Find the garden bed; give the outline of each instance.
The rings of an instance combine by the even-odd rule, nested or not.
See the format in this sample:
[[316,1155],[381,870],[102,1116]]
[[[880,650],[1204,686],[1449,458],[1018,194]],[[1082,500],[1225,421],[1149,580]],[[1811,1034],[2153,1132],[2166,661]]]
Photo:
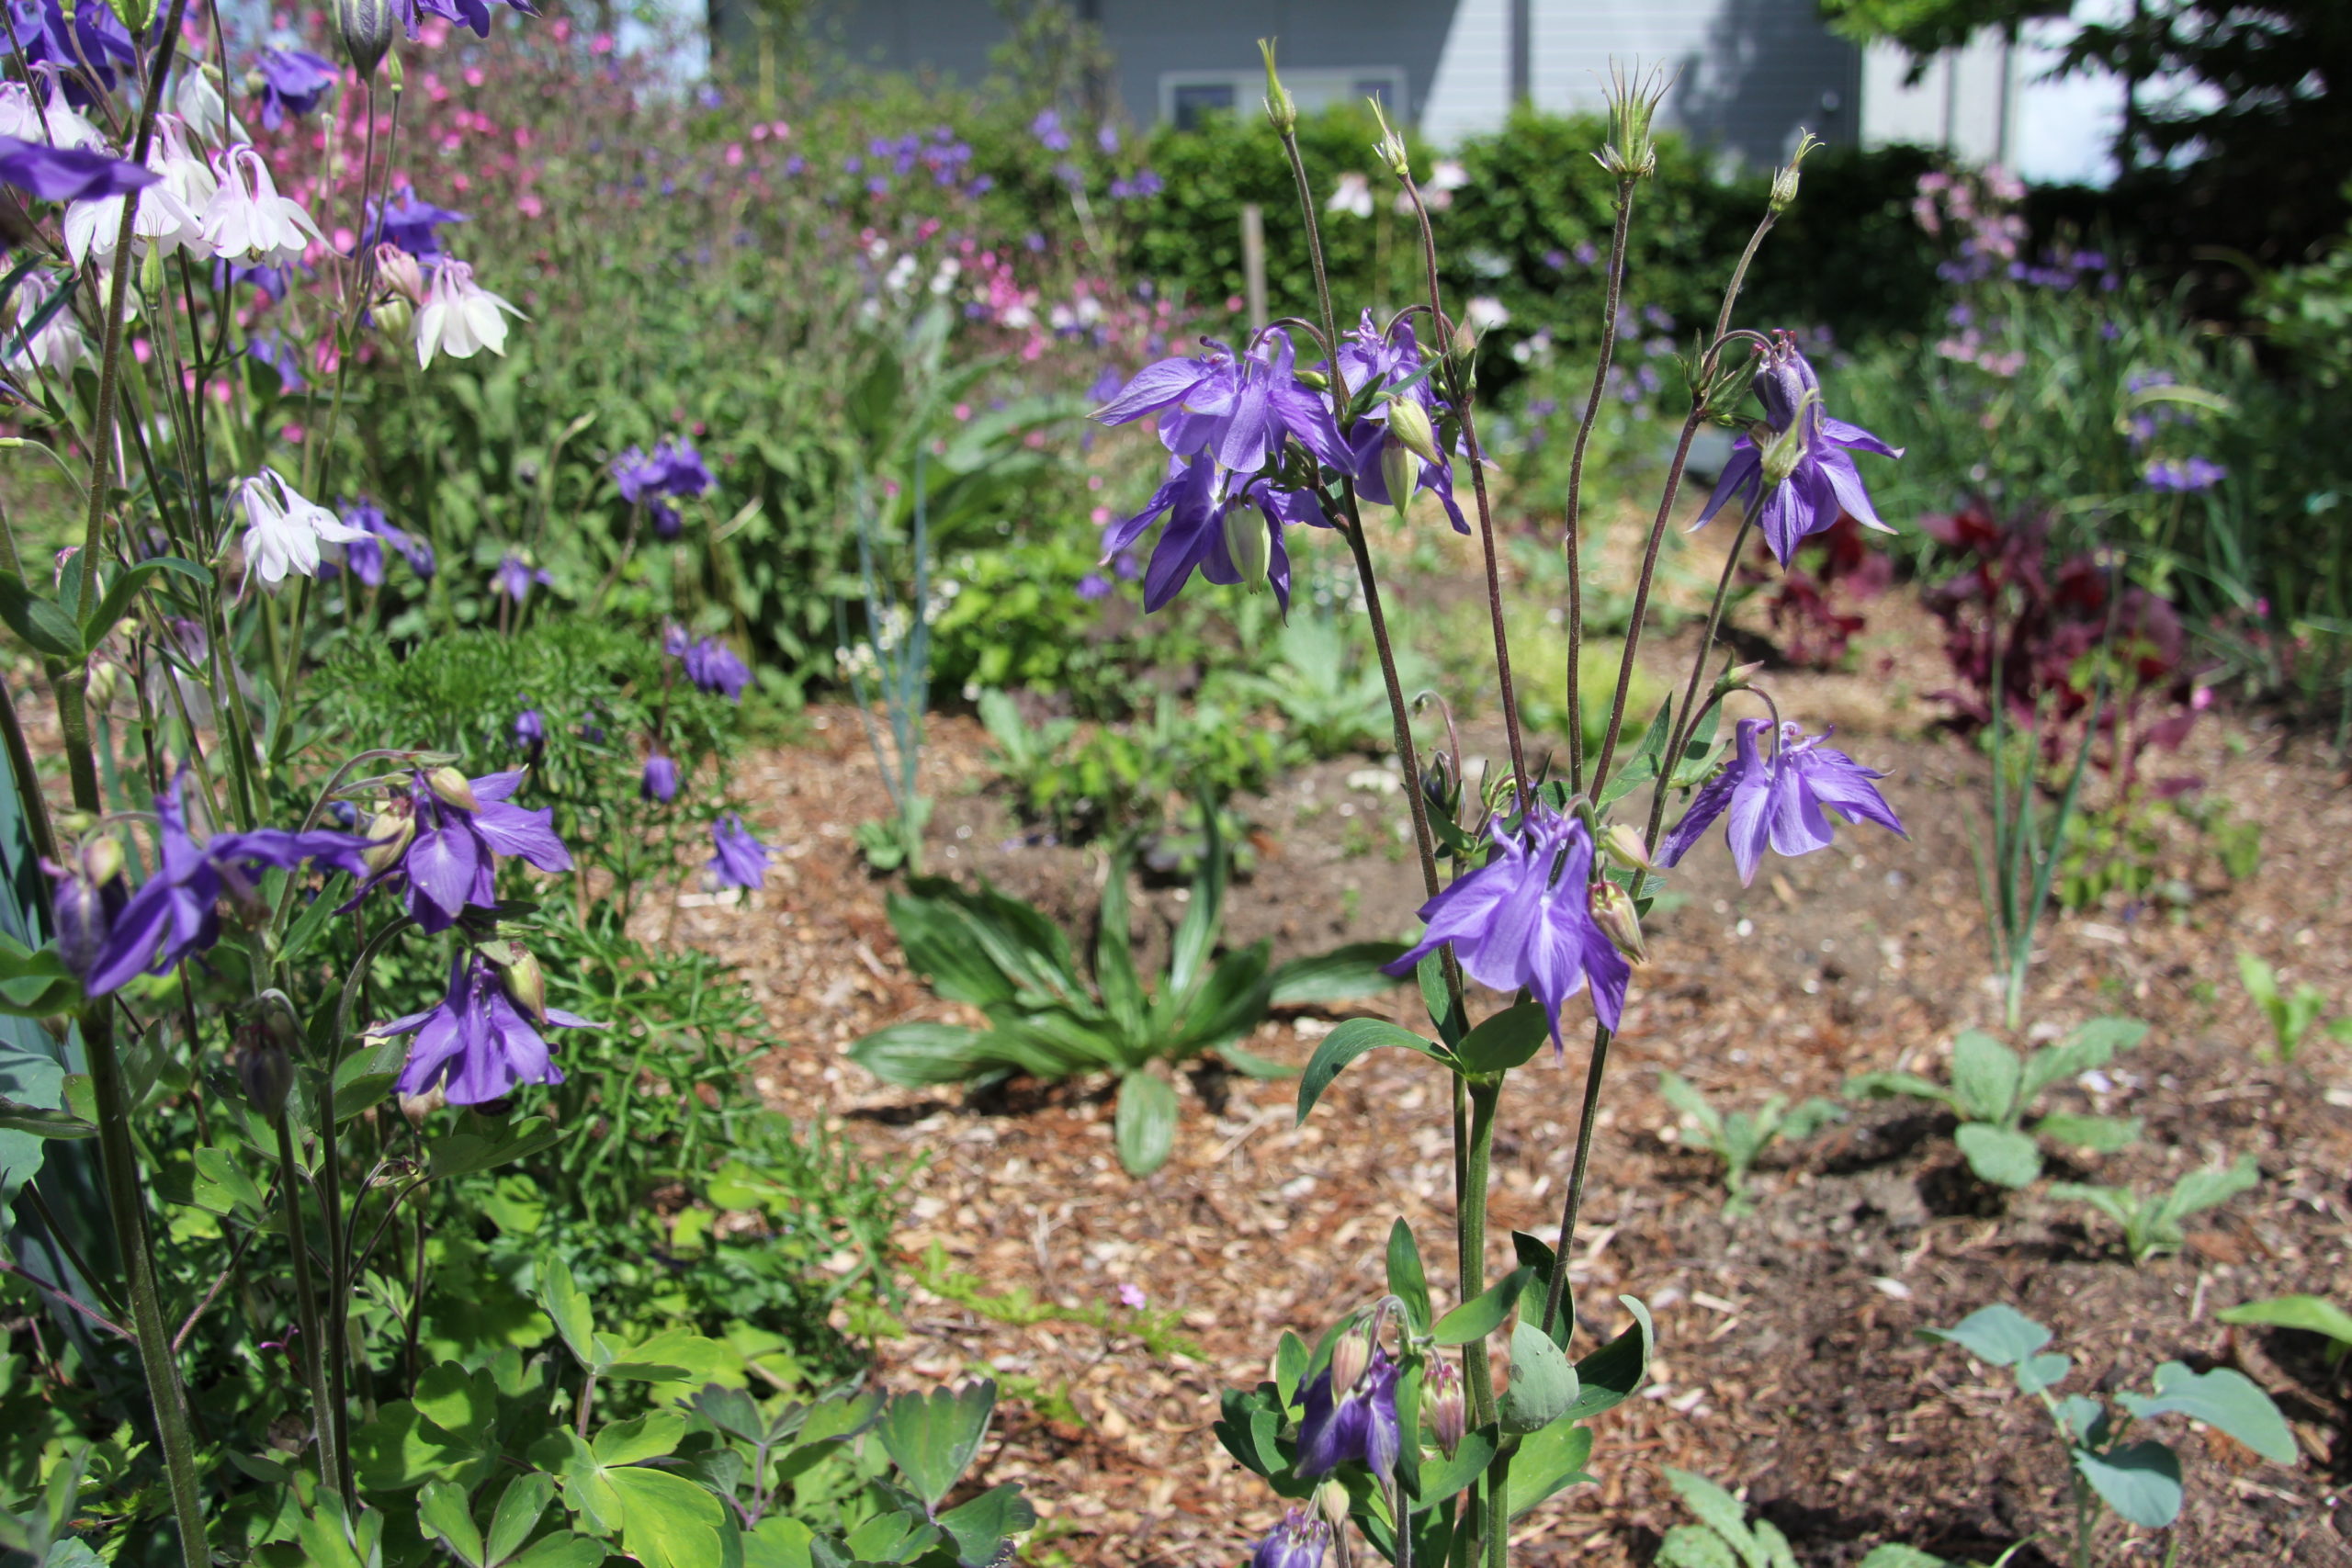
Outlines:
[[[2146,1019],[2153,1032],[2109,1070],[2110,1094],[2059,1086],[2064,1108],[2147,1118],[2141,1144],[2052,1171],[2057,1178],[2140,1187],[2252,1152],[2261,1187],[2196,1221],[2185,1251],[2133,1268],[2114,1226],[2082,1205],[1985,1187],[1957,1159],[1949,1117],[1918,1101],[1860,1102],[1847,1123],[1764,1161],[1753,1215],[1726,1219],[1713,1159],[1679,1148],[1655,1074],[1672,1066],[1721,1106],[1752,1108],[1768,1093],[1834,1095],[1857,1072],[1904,1067],[1931,1075],[1957,1029],[1999,1028],[1965,823],[1930,803],[1976,797],[1979,758],[1959,740],[1920,734],[1899,696],[1912,677],[1864,649],[1866,676],[1780,676],[1782,704],[1844,721],[1843,743],[1881,767],[1915,838],[1852,831],[1827,853],[1771,863],[1748,890],[1712,854],[1678,880],[1689,901],[1658,918],[1616,1056],[1574,1273],[1580,1319],[1601,1334],[1623,1323],[1614,1292],[1639,1294],[1657,1312],[1661,1351],[1648,1394],[1600,1423],[1603,1481],[1522,1526],[1557,1561],[1638,1563],[1679,1513],[1657,1468],[1680,1463],[1742,1488],[1814,1563],[1850,1563],[1880,1540],[1982,1560],[2037,1534],[2017,1563],[2056,1562],[2064,1484],[2044,1417],[1954,1350],[1912,1336],[2003,1300],[2050,1324],[2085,1383],[2141,1386],[2159,1361],[2237,1365],[2278,1394],[2306,1453],[2298,1468],[2269,1466],[2217,1434],[2191,1442],[2178,1562],[2352,1562],[2334,1504],[2352,1477],[2346,1408],[2308,1337],[2218,1325],[2217,1309],[2288,1291],[2342,1294],[2352,1269],[2344,1171],[2352,1168],[2352,1089],[2338,1049],[2316,1044],[2286,1069],[2258,1056],[2269,1032],[2236,981],[2234,952],[2247,947],[2334,998],[2352,994],[2352,798],[2283,735],[2210,721],[2189,741],[2188,764],[2265,835],[2261,874],[2238,886],[2205,864],[2185,909],[2072,917],[2048,926],[2026,1016],[2037,1040],[2108,1012]],[[743,965],[782,1043],[753,1069],[762,1094],[791,1113],[841,1119],[871,1160],[908,1174],[910,1221],[899,1238],[918,1284],[901,1337],[879,1346],[886,1382],[914,1387],[987,1364],[1016,1393],[983,1480],[1023,1479],[1049,1521],[1032,1551],[1083,1562],[1187,1564],[1237,1559],[1276,1515],[1275,1499],[1222,1453],[1211,1430],[1218,1386],[1255,1381],[1283,1327],[1308,1336],[1378,1292],[1380,1240],[1397,1213],[1430,1238],[1453,1219],[1442,1079],[1408,1057],[1375,1053],[1340,1080],[1310,1126],[1292,1127],[1293,1086],[1196,1071],[1170,1165],[1139,1184],[1118,1170],[1105,1086],[1012,1084],[980,1095],[883,1089],[842,1054],[865,1032],[908,1018],[956,1016],[908,971],[850,829],[876,808],[873,766],[852,711],[813,708],[803,741],[755,759],[743,782],[783,872],[746,905],[687,896],[673,933]],[[1257,872],[1232,893],[1228,941],[1272,937],[1277,957],[1408,928],[1419,874],[1381,839],[1389,820],[1365,760],[1303,770],[1251,807],[1263,833]],[[1100,852],[1027,843],[985,784],[987,739],[967,719],[936,719],[925,760],[935,871],[985,875],[1071,925],[1087,918],[1105,863]],[[1551,1106],[1506,1119],[1494,1203],[1504,1226],[1553,1230],[1582,1067],[1582,1043],[1523,1080]],[[1106,1312],[1114,1331],[1069,1322],[1008,1324],[952,1299],[975,1290]],[[1290,1015],[1260,1030],[1250,1048],[1299,1065],[1329,1019]],[[1201,1355],[1148,1358],[1117,1325],[1165,1311]],[[1177,894],[1146,890],[1138,934],[1162,941]],[[1410,1024],[1402,990],[1384,1010]]]

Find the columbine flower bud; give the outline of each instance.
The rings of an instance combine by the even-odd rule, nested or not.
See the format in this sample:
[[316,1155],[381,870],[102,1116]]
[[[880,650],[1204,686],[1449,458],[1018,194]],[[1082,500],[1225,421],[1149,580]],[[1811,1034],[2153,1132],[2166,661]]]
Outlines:
[[1423,772],[1420,783],[1423,795],[1430,808],[1450,819],[1454,814],[1460,799],[1460,786],[1450,754],[1442,750],[1433,753]]
[[120,874],[126,861],[119,841],[110,837],[93,840],[83,847],[81,857],[84,874],[94,886],[104,886]]
[[1422,1393],[1422,1408],[1437,1443],[1449,1459],[1453,1457],[1466,1433],[1467,1412],[1462,1379],[1451,1361],[1434,1358],[1428,1365]]
[[269,1043],[254,1041],[246,1043],[240,1053],[236,1066],[238,1078],[252,1109],[265,1119],[273,1121],[282,1112],[291,1087],[293,1076],[291,1060],[285,1052]]
[[1601,837],[1600,843],[1603,850],[1623,865],[1646,871],[1656,869],[1640,832],[1624,822],[1611,826]]
[[447,1103],[445,1089],[437,1081],[422,1095],[401,1095],[398,1101],[401,1114],[414,1127],[421,1129],[431,1113],[444,1108]]
[[394,24],[393,6],[390,0],[335,0],[334,17],[336,32],[363,81],[371,76],[390,46]]
[[1297,118],[1296,107],[1294,99],[1279,80],[1275,62],[1275,45],[1272,39],[1260,39],[1259,44],[1264,62],[1267,79],[1267,90],[1264,101],[1269,119],[1278,133],[1287,134],[1295,129]]
[[1359,1330],[1351,1329],[1342,1335],[1333,1347],[1329,1365],[1332,1390],[1336,1395],[1354,1387],[1370,1363],[1372,1346],[1369,1336]]
[[424,774],[424,781],[434,795],[447,804],[469,812],[478,811],[480,807],[469,781],[455,767],[444,764]]
[[119,874],[123,861],[119,847],[110,839],[99,839],[72,856],[64,867],[44,861],[43,867],[53,877],[51,913],[59,957],[75,976],[85,978],[95,966],[111,931],[111,915],[103,888]]
[[85,687],[87,703],[93,711],[103,713],[110,709],[120,687],[120,670],[110,661],[93,660],[87,670]]
[[414,830],[413,805],[404,795],[396,798],[368,821],[367,835],[370,846],[363,853],[364,862],[371,875],[380,875],[403,856],[413,838]]
[[1646,963],[1645,949],[1637,914],[1631,896],[1618,885],[1605,879],[1591,886],[1590,908],[1594,922],[1621,952],[1636,963]]
[[1714,682],[1713,694],[1720,695],[1751,687],[1756,675],[1761,672],[1765,667],[1765,661],[1758,660],[1731,667]]
[[1350,1519],[1351,1501],[1345,1486],[1334,1477],[1323,1482],[1313,1494],[1314,1506],[1325,1523],[1336,1533],[1341,1530]]
[[416,257],[399,246],[387,242],[379,245],[376,251],[376,263],[378,276],[386,290],[402,297],[412,304],[423,301],[426,287],[421,265]]
[[1267,585],[1271,563],[1272,532],[1264,517],[1254,507],[1235,503],[1227,505],[1222,517],[1226,548],[1245,586],[1254,593]]
[[1465,320],[1455,323],[1450,342],[1448,353],[1457,375],[1465,381],[1470,379],[1477,345],[1476,333]]
[[509,940],[482,943],[482,954],[500,969],[507,991],[518,1006],[535,1021],[544,1025],[548,1021],[544,973],[535,955],[522,942]]
[[1408,450],[1425,461],[1436,464],[1443,460],[1433,427],[1425,408],[1414,398],[1408,396],[1392,400],[1388,405],[1387,430]]
[[1419,478],[1419,461],[1410,451],[1392,426],[1383,440],[1380,457],[1382,478],[1393,504],[1401,517],[1406,513]]
[[1409,178],[1409,154],[1402,137],[1388,124],[1379,100],[1374,97],[1372,104],[1381,135],[1374,145],[1374,151],[1392,174],[1401,180]]
[[1786,428],[1774,434],[1763,452],[1761,464],[1763,489],[1768,492],[1786,481],[1803,458],[1806,449],[1806,433],[1804,422],[1800,418]]

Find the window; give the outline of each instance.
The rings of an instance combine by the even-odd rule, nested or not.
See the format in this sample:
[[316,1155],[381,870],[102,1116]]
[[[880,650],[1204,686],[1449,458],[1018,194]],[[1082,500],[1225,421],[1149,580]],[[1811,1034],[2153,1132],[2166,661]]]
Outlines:
[[[1377,99],[1390,118],[1402,121],[1409,116],[1405,71],[1396,66],[1300,69],[1285,67],[1282,77],[1301,112],[1312,112],[1339,104]],[[1247,105],[1254,109],[1263,95],[1262,72],[1164,73],[1159,81],[1160,115],[1187,130],[1211,112],[1232,112]]]
[[1166,89],[1170,101],[1170,117],[1180,130],[1193,130],[1209,114],[1218,112],[1228,113],[1236,109],[1237,85],[1229,82],[1191,82],[1172,85]]

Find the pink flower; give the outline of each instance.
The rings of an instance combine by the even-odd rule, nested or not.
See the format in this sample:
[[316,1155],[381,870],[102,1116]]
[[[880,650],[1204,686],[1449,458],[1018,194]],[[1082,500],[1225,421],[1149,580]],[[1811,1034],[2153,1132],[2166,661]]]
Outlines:
[[745,153],[743,146],[739,141],[728,145],[723,153],[723,160],[729,167],[740,167],[744,161]]
[[600,32],[592,39],[590,47],[592,54],[600,56],[611,53],[616,46],[613,35]]
[[1148,1298],[1143,1290],[1132,1282],[1124,1282],[1118,1287],[1117,1295],[1120,1303],[1129,1309],[1139,1310],[1146,1305]]

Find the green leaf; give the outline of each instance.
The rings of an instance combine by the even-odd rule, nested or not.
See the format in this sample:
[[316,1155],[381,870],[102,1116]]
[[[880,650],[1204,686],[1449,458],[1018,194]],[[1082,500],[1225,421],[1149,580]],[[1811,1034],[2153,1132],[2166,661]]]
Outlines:
[[659,1411],[600,1429],[590,1444],[597,1462],[608,1468],[639,1464],[673,1454],[685,1433],[686,1418],[675,1411]]
[[1582,1469],[1593,1448],[1594,1433],[1589,1427],[1578,1425],[1571,1415],[1523,1438],[1510,1464],[1509,1502],[1514,1520],[1573,1483],[1592,1482],[1595,1478]]
[[471,1371],[454,1361],[440,1363],[425,1371],[418,1380],[413,1402],[419,1413],[448,1435],[477,1447],[487,1447],[490,1428],[497,1415],[497,1393],[493,1378],[487,1370]]
[[542,1539],[519,1557],[511,1560],[505,1568],[602,1568],[609,1554],[603,1543],[585,1536],[560,1531]]
[[1656,1562],[1662,1568],[1741,1568],[1740,1559],[1735,1556],[1731,1547],[1719,1536],[1702,1526],[1679,1525],[1670,1529],[1661,1542]]
[[1885,1543],[1872,1549],[1861,1561],[1858,1568],[1953,1568],[1946,1560],[1903,1543]]
[[1951,1104],[1953,1095],[1942,1086],[1911,1072],[1868,1072],[1854,1077],[1846,1084],[1845,1093],[1849,1098],[1887,1098],[1898,1096],[1914,1097]]
[[1140,1037],[1146,1032],[1148,1001],[1135,963],[1126,881],[1129,871],[1129,859],[1124,849],[1111,859],[1099,908],[1094,970],[1096,980],[1105,1007],[1114,1022],[1130,1036]]
[[1639,1298],[1621,1294],[1617,1300],[1634,1315],[1634,1323],[1606,1345],[1584,1357],[1577,1365],[1580,1386],[1577,1401],[1565,1418],[1582,1421],[1614,1406],[1637,1393],[1645,1382],[1656,1336],[1655,1326],[1647,1307]]
[[953,1389],[936,1389],[926,1394],[902,1394],[889,1401],[876,1429],[877,1437],[916,1495],[930,1508],[935,1508],[967,1468],[984,1438],[998,1394],[994,1382],[980,1380]]
[[2221,1322],[2235,1325],[2263,1325],[2307,1331],[2328,1337],[2344,1345],[2352,1346],[2352,1314],[2318,1295],[2290,1294],[2243,1303],[2216,1314]]
[[577,1285],[567,1263],[550,1254],[540,1260],[537,1301],[575,1358],[585,1368],[598,1368],[610,1359],[601,1355],[595,1341],[593,1316],[587,1296]]
[[417,1519],[421,1531],[430,1540],[437,1541],[470,1568],[480,1568],[488,1561],[481,1531],[469,1513],[466,1490],[448,1481],[435,1480],[426,1483],[419,1493]]
[[1401,1216],[1393,1221],[1386,1246],[1385,1269],[1388,1290],[1403,1303],[1408,1322],[1415,1335],[1430,1332],[1431,1303],[1420,1252],[1408,1223]]
[[1550,1036],[1550,1019],[1543,1004],[1532,999],[1518,1004],[1482,1021],[1463,1039],[1455,1054],[1464,1071],[1483,1074],[1500,1073],[1517,1067],[1532,1058]]
[[1595,804],[1603,810],[1641,785],[1657,777],[1663,761],[1671,725],[1672,702],[1670,697],[1663,703],[1644,733],[1641,743],[1625,761],[1623,766],[1611,775]]
[[2287,1424],[2269,1396],[2248,1378],[2232,1369],[2221,1368],[2200,1374],[2179,1361],[2160,1364],[2154,1374],[2155,1397],[2149,1398],[2125,1393],[2119,1395],[2120,1403],[2135,1417],[2145,1420],[2164,1414],[2179,1414],[2216,1427],[2267,1459],[2280,1464],[2293,1463],[2299,1451]]
[[1284,1329],[1279,1341],[1274,1364],[1275,1386],[1284,1406],[1295,1403],[1301,1384],[1311,1363],[1311,1354],[1305,1343],[1294,1331]]
[[2184,1217],[2216,1206],[2260,1183],[2259,1167],[2251,1154],[2242,1156],[2231,1167],[2199,1169],[2180,1178],[2163,1207],[2164,1219],[2176,1224]]
[[1036,1528],[1037,1515],[1017,1483],[1007,1483],[997,1486],[938,1516],[936,1523],[956,1540],[958,1559],[965,1568],[985,1568],[995,1560],[1006,1538]]
[[1385,972],[1383,966],[1400,958],[1409,948],[1398,942],[1369,942],[1347,944],[1322,953],[1293,960],[1275,968],[1270,977],[1269,1005],[1282,1007],[1318,1005],[1357,1000],[1384,994],[1402,982]]
[[550,1121],[544,1116],[531,1116],[503,1129],[494,1136],[470,1132],[451,1133],[434,1139],[428,1146],[429,1177],[435,1180],[487,1170],[520,1159],[554,1145],[560,1134]]
[[2123,1519],[2145,1529],[2162,1529],[2177,1518],[2182,1501],[2181,1470],[2177,1455],[2164,1444],[2151,1439],[2099,1453],[2082,1447],[2073,1449],[2075,1466],[2098,1495]]
[[1578,1392],[1577,1374],[1560,1348],[1534,1324],[1521,1322],[1514,1326],[1510,1341],[1510,1381],[1500,1403],[1501,1426],[1506,1433],[1521,1436],[1540,1430],[1565,1414],[1575,1402]]
[[1147,1177],[1160,1168],[1170,1156],[1179,1108],[1174,1091],[1166,1081],[1145,1070],[1128,1074],[1122,1082],[1114,1117],[1114,1142],[1121,1163],[1131,1177]]
[[623,1468],[607,1471],[605,1478],[624,1508],[620,1532],[623,1549],[646,1568],[716,1568],[725,1555],[723,1544],[733,1534],[719,1499],[700,1485],[671,1472],[641,1468]]
[[135,594],[157,575],[168,571],[186,577],[201,585],[210,586],[213,575],[194,562],[177,557],[161,557],[145,559],[114,572],[95,611],[82,617],[85,647],[96,648],[127,614]]
[[2136,1020],[2101,1017],[2085,1024],[2061,1044],[2033,1054],[2024,1065],[2018,1102],[2020,1111],[2049,1085],[2071,1079],[2105,1065],[2118,1052],[2138,1044],[2147,1032],[2147,1025]]
[[[1524,1231],[1513,1231],[1511,1236],[1515,1257],[1525,1271],[1517,1309],[1521,1321],[1540,1324],[1556,1265],[1552,1247],[1537,1236]],[[1564,1284],[1560,1310],[1550,1330],[1554,1342],[1565,1349],[1572,1336],[1574,1325],[1573,1292]]]
[[1954,1141],[1973,1172],[1982,1179],[2005,1188],[2021,1189],[2040,1178],[2042,1160],[2032,1136],[1985,1122],[1964,1122],[1954,1132]]
[[1483,1340],[1502,1325],[1515,1305],[1521,1286],[1531,1271],[1522,1267],[1498,1280],[1469,1301],[1462,1303],[1440,1318],[1432,1330],[1437,1343],[1449,1346],[1471,1344]]
[[1295,1125],[1303,1125],[1317,1100],[1340,1071],[1367,1052],[1384,1045],[1414,1051],[1438,1061],[1450,1060],[1435,1043],[1383,1020],[1351,1019],[1340,1024],[1318,1043],[1299,1083]]
[[61,659],[81,659],[85,652],[80,629],[60,605],[30,590],[21,576],[12,571],[0,571],[0,619],[39,652]]
[[486,1543],[488,1558],[493,1562],[499,1562],[514,1555],[530,1536],[554,1495],[554,1483],[544,1473],[535,1470],[517,1477],[506,1486],[495,1508]]
[[1168,990],[1180,998],[1190,991],[1207,960],[1220,925],[1227,872],[1227,859],[1214,804],[1204,799],[1201,803],[1205,842],[1191,894],[1172,942]]
[[1981,1361],[1996,1366],[2012,1367],[2041,1349],[2052,1337],[2046,1327],[2005,1304],[1996,1303],[1979,1309],[1948,1329],[1928,1328],[1916,1331],[1921,1337],[1957,1344]]
[[2043,1352],[2027,1357],[2017,1364],[2014,1374],[2019,1392],[2028,1394],[2037,1394],[2055,1386],[2068,1375],[2072,1368],[2071,1359],[2065,1355],[2053,1352]]
[[64,1110],[49,1109],[23,1104],[9,1099],[0,1098],[0,1131],[24,1133],[43,1139],[77,1140],[94,1137],[98,1131],[96,1124]]
[[850,1047],[850,1055],[882,1081],[899,1087],[915,1088],[958,1083],[977,1075],[982,1059],[976,1048],[983,1037],[982,1032],[965,1026],[928,1021],[915,1021],[890,1026],[862,1037]]
[[1746,1508],[1736,1498],[1709,1478],[1668,1465],[1663,1472],[1686,1506],[1702,1522],[1751,1562],[1758,1561],[1754,1540],[1746,1520]]
[[387,1403],[352,1437],[351,1452],[359,1484],[368,1491],[397,1491],[413,1487],[440,1472],[476,1458],[474,1450],[437,1435],[409,1401]]
[[1671,1070],[1660,1069],[1658,1085],[1659,1092],[1669,1107],[1680,1115],[1688,1118],[1709,1135],[1712,1146],[1720,1144],[1724,1127],[1722,1116],[1695,1087]]
[[1451,1458],[1422,1463],[1417,1506],[1427,1506],[1455,1495],[1476,1480],[1487,1470],[1498,1448],[1494,1427],[1488,1426],[1466,1432]]
[[2041,1119],[2034,1126],[2034,1134],[2067,1146],[2096,1153],[2111,1153],[2129,1146],[2138,1140],[2143,1126],[2140,1118],[2114,1118],[2054,1112]]
[[1215,1047],[1216,1052],[1231,1068],[1250,1077],[1261,1080],[1274,1080],[1299,1076],[1300,1069],[1243,1049],[1227,1042]]
[[1963,1031],[1954,1039],[1951,1062],[1952,1093],[1959,1113],[1967,1120],[1998,1124],[2007,1122],[2017,1110],[2023,1066],[2017,1054],[2003,1043],[1979,1031]]

